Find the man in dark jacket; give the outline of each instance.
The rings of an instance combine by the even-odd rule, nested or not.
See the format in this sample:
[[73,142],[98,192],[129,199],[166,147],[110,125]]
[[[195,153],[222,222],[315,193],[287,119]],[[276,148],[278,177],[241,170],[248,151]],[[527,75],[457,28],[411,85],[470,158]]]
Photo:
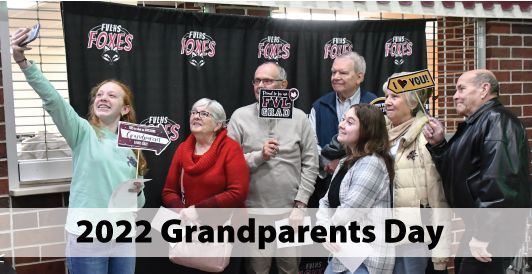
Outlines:
[[331,68],[331,84],[334,92],[330,92],[320,98],[313,103],[309,118],[317,137],[318,146],[318,150],[320,157],[320,175],[316,184],[316,189],[310,202],[311,206],[317,203],[316,199],[320,199],[327,190],[331,175],[335,170],[341,156],[345,155],[342,150],[336,153],[330,153],[331,156],[325,157],[321,154],[321,150],[338,134],[338,125],[344,114],[352,105],[362,103],[368,103],[377,98],[374,93],[360,89],[360,86],[364,79],[366,68],[366,64],[364,58],[356,52],[348,52],[339,56],[335,59]]
[[[510,240],[505,238],[510,230],[505,218],[521,218],[517,216],[504,216],[497,208],[527,208],[531,206],[529,174],[529,152],[525,127],[518,119],[498,101],[499,85],[493,73],[487,70],[474,70],[463,73],[456,83],[456,92],[453,97],[457,113],[465,117],[465,121],[459,124],[456,133],[448,142],[444,139],[443,125],[432,117],[424,129],[424,134],[428,142],[427,147],[442,178],[446,196],[451,208],[480,208],[485,210],[479,212],[479,217],[463,217],[467,232],[462,239],[462,247],[469,252],[470,257],[455,259],[456,273],[504,273],[510,262],[506,257],[492,257],[491,253],[499,243],[509,244]],[[522,216],[524,227],[526,216]]]

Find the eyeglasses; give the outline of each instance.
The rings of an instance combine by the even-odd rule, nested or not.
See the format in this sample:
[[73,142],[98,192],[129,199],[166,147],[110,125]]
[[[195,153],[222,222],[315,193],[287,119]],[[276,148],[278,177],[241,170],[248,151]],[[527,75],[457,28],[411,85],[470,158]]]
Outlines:
[[253,85],[259,85],[261,82],[266,86],[270,85],[277,81],[285,81],[281,79],[253,79],[252,82]]
[[199,114],[199,117],[203,119],[204,118],[208,118],[206,117],[212,116],[212,114],[206,111],[199,111],[193,110],[191,111],[190,112],[190,116],[192,117],[198,114]]

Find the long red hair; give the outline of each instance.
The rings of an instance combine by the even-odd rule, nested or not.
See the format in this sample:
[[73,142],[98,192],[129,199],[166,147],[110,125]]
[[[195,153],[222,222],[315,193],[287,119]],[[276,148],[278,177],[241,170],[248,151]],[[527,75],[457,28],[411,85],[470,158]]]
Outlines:
[[[130,88],[125,84],[120,81],[113,79],[109,79],[103,81],[99,83],[91,89],[90,96],[90,100],[88,118],[89,123],[96,129],[99,130],[100,126],[100,119],[95,115],[94,110],[94,104],[97,93],[101,87],[105,84],[109,83],[113,83],[117,85],[121,88],[124,93],[123,99],[123,103],[125,106],[129,106],[129,112],[121,117],[119,121],[123,121],[131,123],[136,123],[136,113],[133,106],[133,101],[134,97],[132,92]],[[135,149],[133,149],[136,158],[138,154],[137,161],[139,165],[139,175],[143,176],[147,171],[147,163],[144,157],[142,152]]]

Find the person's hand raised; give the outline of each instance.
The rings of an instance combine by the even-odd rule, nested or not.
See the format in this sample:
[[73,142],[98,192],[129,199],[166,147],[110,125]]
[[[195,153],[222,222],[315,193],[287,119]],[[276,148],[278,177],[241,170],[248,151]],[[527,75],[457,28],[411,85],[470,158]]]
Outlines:
[[434,146],[439,144],[444,141],[444,131],[442,123],[436,119],[432,117],[430,117],[428,123],[424,126],[423,131],[423,133],[426,139],[429,144]]
[[13,58],[18,65],[22,68],[24,68],[28,66],[26,60],[24,51],[32,49],[27,45],[23,46],[20,46],[20,42],[21,44],[28,36],[29,31],[30,33],[30,28],[20,28],[16,30],[10,35],[10,43],[12,51],[12,54]]

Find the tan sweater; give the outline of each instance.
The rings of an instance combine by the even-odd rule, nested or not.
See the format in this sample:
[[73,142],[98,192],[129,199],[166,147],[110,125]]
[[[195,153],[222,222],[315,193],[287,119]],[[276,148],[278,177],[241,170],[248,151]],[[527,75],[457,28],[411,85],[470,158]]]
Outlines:
[[[228,135],[241,144],[250,172],[250,184],[248,198],[246,203],[248,208],[292,208],[295,200],[306,203],[314,190],[314,186],[318,171],[318,158],[314,134],[305,113],[298,109],[294,108],[292,119],[267,119],[258,117],[258,103],[253,104],[239,108],[233,113],[228,126]],[[269,137],[275,137],[281,146],[276,157],[264,162],[262,158],[262,146]]]

